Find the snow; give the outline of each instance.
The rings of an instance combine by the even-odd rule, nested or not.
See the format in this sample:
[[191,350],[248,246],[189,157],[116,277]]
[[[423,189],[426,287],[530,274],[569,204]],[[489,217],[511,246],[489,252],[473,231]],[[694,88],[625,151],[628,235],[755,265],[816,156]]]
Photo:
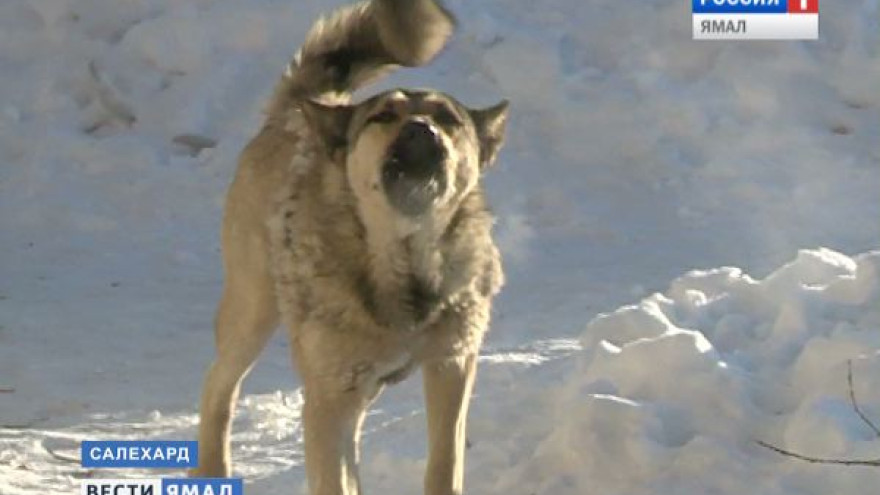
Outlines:
[[[469,493],[861,495],[875,490],[878,468],[813,465],[760,448],[758,440],[807,455],[845,459],[880,459],[880,439],[851,407],[847,379],[850,361],[855,394],[866,417],[880,424],[880,198],[880,18],[877,0],[823,2],[819,42],[692,42],[688,9],[683,1],[449,0],[462,24],[451,46],[430,68],[401,72],[377,88],[405,85],[438,87],[475,106],[510,98],[514,111],[501,161],[486,177],[509,275],[484,352],[470,420],[466,483]],[[0,8],[0,311],[0,494],[76,493],[80,478],[155,475],[137,470],[86,472],[71,460],[81,439],[194,438],[201,375],[212,356],[212,314],[221,283],[218,241],[220,210],[238,152],[260,123],[260,113],[278,74],[315,17],[340,1],[235,0],[3,0]],[[304,491],[298,385],[289,363],[287,343],[278,335],[245,385],[234,426],[233,458],[250,494]],[[424,466],[425,421],[418,378],[387,390],[368,417],[362,471],[367,493],[419,494]]]

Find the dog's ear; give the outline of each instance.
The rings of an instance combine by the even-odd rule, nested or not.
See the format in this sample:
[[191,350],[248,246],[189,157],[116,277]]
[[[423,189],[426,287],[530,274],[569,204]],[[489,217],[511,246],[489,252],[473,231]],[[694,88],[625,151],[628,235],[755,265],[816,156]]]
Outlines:
[[483,109],[469,110],[470,115],[475,127],[476,133],[480,143],[480,166],[485,169],[494,162],[503,143],[508,113],[509,102],[503,99],[501,102],[493,106]]
[[312,130],[321,141],[331,155],[336,151],[347,146],[347,134],[349,125],[353,112],[353,107],[346,105],[331,106],[305,99],[302,103],[302,109],[305,119]]

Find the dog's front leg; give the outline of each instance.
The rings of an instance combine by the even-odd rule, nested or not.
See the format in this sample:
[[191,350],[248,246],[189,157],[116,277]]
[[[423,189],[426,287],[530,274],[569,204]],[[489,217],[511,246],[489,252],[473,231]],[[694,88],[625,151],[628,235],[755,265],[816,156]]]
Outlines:
[[306,383],[303,416],[306,470],[311,495],[360,495],[358,471],[358,442],[365,411],[369,401],[355,389],[340,395],[326,395],[319,389],[320,385]]
[[427,469],[425,477],[425,495],[460,495],[463,489],[464,459],[466,443],[466,424],[468,407],[476,373],[477,357],[475,353],[463,356],[427,362],[422,366],[427,412],[429,449]]
[[304,391],[303,420],[306,471],[310,495],[360,495],[358,471],[359,455],[358,442],[366,410],[381,390],[381,385],[375,378],[373,340],[362,339],[357,332],[342,332],[314,323],[304,325],[293,339],[294,357],[303,381]]

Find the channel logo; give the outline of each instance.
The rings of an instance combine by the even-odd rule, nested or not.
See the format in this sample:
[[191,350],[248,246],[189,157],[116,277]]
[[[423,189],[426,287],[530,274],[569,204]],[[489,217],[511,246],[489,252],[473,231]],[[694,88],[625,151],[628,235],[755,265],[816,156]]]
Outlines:
[[819,7],[818,0],[692,0],[692,13],[693,39],[699,40],[818,40],[819,22]]
[[153,478],[151,479],[84,479],[81,483],[80,495],[243,495],[243,482],[241,478]]
[[[191,468],[198,467],[198,444],[194,441],[164,440],[139,441],[129,440],[103,441],[92,441],[86,440],[81,442],[81,465],[86,468],[113,469],[136,468],[164,469],[173,468]],[[242,478],[161,478],[155,477],[140,479],[116,478],[89,478],[82,480],[80,495],[244,495]]]

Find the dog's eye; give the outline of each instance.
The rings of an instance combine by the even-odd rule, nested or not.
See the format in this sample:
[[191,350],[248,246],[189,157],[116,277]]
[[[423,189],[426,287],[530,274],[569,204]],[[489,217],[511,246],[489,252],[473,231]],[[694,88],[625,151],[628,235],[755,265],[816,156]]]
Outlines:
[[435,122],[441,126],[450,127],[456,126],[461,124],[461,122],[457,116],[451,111],[447,108],[441,107],[434,113],[433,118]]
[[396,113],[390,110],[385,110],[374,114],[368,118],[368,123],[378,123],[382,124],[394,122],[398,117]]

